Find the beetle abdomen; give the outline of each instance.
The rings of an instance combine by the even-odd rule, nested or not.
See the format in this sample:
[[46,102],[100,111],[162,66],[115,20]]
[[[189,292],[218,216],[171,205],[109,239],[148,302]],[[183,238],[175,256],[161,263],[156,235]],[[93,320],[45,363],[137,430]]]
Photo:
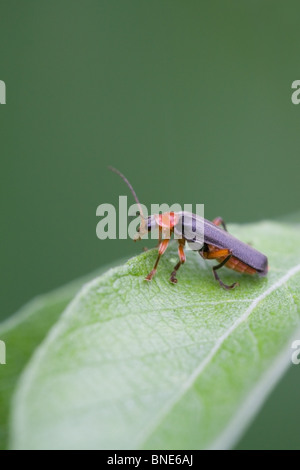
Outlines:
[[[236,271],[240,273],[246,273],[252,275],[256,274],[257,270],[244,263],[236,258],[232,256],[229,260],[225,265],[228,268]],[[222,257],[224,258],[218,258],[217,260],[220,262],[225,261],[223,260],[227,258]]]
[[[224,265],[228,268],[236,271],[240,273],[246,273],[252,275],[256,274],[257,270],[243,262],[234,256],[230,256],[232,257],[227,261],[228,262]],[[213,245],[208,245],[209,251],[210,254],[219,251],[219,248]],[[228,256],[217,257],[216,260],[220,263],[222,263],[227,257]]]

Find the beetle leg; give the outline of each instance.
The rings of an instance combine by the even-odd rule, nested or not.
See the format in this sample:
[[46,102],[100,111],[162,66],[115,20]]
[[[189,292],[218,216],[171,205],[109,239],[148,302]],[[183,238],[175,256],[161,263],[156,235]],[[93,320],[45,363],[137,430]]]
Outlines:
[[[156,246],[156,248],[159,248],[160,245],[162,240],[162,231],[160,226],[159,228],[158,243]],[[146,247],[144,247],[143,250],[145,252],[146,252],[150,250]]]
[[178,240],[179,245],[178,248],[179,261],[175,267],[174,268],[173,272],[171,273],[170,282],[174,284],[178,283],[177,282],[176,274],[181,265],[185,263],[186,259],[185,253],[184,250],[185,240],[183,239],[179,239],[181,240]]
[[159,227],[158,242],[157,247],[158,249],[162,241],[162,229],[163,228]]
[[213,267],[213,273],[215,280],[219,282],[220,286],[227,290],[233,289],[237,286],[240,284],[236,282],[231,285],[227,285],[224,283],[223,283],[218,274],[216,271],[221,268],[228,262],[232,255],[230,253],[221,263]]
[[161,257],[164,253],[165,252],[170,241],[170,239],[165,239],[160,243],[158,251],[159,253],[155,264],[153,269],[152,270],[147,276],[145,279],[147,281],[151,281],[154,276],[156,273],[158,264]]
[[235,288],[238,284],[239,283],[234,283],[230,286],[223,283],[220,278],[217,272],[216,271],[224,266],[228,262],[232,255],[229,249],[221,249],[214,251],[209,251],[209,247],[208,245],[204,245],[203,249],[199,251],[200,255],[205,259],[214,259],[226,257],[221,263],[213,267],[213,274],[215,279],[219,282],[220,286],[227,290]]
[[212,222],[214,225],[219,226],[221,225],[226,232],[227,230],[227,229],[226,225],[224,221],[221,217],[216,217],[218,218],[215,218]]

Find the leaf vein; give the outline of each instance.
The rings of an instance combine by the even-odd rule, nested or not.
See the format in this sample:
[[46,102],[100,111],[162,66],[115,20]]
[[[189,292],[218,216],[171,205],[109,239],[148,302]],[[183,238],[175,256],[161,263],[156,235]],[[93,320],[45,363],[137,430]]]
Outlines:
[[245,311],[244,314],[239,317],[217,341],[215,345],[207,356],[198,366],[187,379],[179,391],[174,397],[154,419],[145,431],[144,434],[140,440],[139,448],[142,448],[161,421],[166,417],[176,404],[192,386],[223,345],[233,332],[244,322],[248,319],[251,314],[259,304],[262,301],[273,292],[285,284],[288,280],[299,272],[300,272],[300,263],[289,270],[284,276],[279,279],[265,291],[257,297]]

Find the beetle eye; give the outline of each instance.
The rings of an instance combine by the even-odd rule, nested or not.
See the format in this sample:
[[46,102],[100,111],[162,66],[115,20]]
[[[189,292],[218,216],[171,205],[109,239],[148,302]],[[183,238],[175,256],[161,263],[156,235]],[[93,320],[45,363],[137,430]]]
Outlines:
[[153,227],[153,225],[152,218],[150,217],[148,217],[147,223],[147,227],[148,231],[151,231]]

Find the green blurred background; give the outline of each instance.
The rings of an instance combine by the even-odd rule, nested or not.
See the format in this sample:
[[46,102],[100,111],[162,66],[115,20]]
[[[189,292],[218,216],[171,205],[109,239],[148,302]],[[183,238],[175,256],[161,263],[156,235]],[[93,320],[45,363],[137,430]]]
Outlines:
[[[119,194],[128,194],[124,183],[106,169],[110,163],[128,175],[143,203],[205,203],[205,214],[208,219],[221,214],[228,222],[246,222],[264,218],[276,218],[299,209],[299,186],[300,108],[291,103],[291,83],[299,78],[300,1],[254,0],[250,1],[108,0],[52,0],[0,1],[0,77],[7,85],[7,104],[0,107],[1,172],[0,177],[1,237],[1,319],[8,316],[29,299],[114,260],[138,252],[140,248],[129,241],[99,241],[96,237],[96,207],[103,202],[117,204]],[[297,428],[300,412],[297,400],[290,400],[290,391],[300,387],[300,368],[293,367],[275,391],[240,445],[244,447],[300,447],[300,437]]]

